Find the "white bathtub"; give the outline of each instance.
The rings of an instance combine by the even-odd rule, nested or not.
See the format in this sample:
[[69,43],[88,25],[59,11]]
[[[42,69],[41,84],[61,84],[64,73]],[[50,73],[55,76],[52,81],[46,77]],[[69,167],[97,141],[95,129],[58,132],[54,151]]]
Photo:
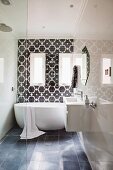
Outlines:
[[22,128],[24,127],[24,114],[28,112],[29,106],[34,108],[35,112],[35,114],[36,124],[39,129],[46,130],[52,130],[61,129],[65,127],[66,119],[66,107],[64,103],[49,103],[51,102],[44,103],[46,102],[41,103],[37,102],[39,103],[20,103],[14,104],[15,116],[16,120],[18,125]]

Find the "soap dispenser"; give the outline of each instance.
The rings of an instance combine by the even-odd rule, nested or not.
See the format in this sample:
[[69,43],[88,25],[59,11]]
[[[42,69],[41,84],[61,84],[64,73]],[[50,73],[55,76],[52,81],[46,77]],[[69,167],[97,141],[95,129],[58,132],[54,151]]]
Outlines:
[[89,100],[87,95],[84,97],[86,97],[85,100],[85,104],[87,108],[89,105]]

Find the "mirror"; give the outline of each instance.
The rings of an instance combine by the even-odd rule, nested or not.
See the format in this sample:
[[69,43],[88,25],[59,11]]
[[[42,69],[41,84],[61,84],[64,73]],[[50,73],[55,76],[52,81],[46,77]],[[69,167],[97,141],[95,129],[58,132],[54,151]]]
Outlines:
[[[75,65],[79,67],[80,69],[80,82],[84,85],[88,84],[87,83],[90,71],[90,56],[86,46],[82,49],[82,53],[62,53],[64,54],[60,53],[59,56],[59,84],[62,85],[70,85],[68,86],[72,85],[70,84],[72,79],[73,69],[73,68]],[[68,71],[67,69],[68,67]]]
[[90,69],[90,57],[87,47],[85,46],[82,50],[82,62],[81,75],[81,81],[83,85],[86,85],[89,77]]

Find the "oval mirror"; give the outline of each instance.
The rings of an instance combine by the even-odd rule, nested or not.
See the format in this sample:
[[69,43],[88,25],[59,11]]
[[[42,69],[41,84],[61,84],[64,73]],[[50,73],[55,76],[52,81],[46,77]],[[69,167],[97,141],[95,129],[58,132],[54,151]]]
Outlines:
[[87,47],[85,46],[82,50],[82,59],[83,63],[82,61],[82,67],[81,80],[82,84],[85,85],[87,84],[88,79],[90,71],[90,57]]

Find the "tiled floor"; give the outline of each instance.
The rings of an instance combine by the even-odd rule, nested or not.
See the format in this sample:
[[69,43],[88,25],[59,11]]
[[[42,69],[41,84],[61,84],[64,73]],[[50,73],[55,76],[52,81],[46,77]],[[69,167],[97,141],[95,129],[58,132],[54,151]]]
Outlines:
[[91,170],[91,167],[89,163],[86,155],[84,152],[79,140],[77,133],[68,133],[63,130],[47,132],[43,135],[35,139],[27,141],[23,140],[22,139],[21,141],[19,136],[21,132],[21,129],[17,128],[13,128],[8,134],[4,140],[0,145],[0,170],[27,170],[25,169],[32,170]]

